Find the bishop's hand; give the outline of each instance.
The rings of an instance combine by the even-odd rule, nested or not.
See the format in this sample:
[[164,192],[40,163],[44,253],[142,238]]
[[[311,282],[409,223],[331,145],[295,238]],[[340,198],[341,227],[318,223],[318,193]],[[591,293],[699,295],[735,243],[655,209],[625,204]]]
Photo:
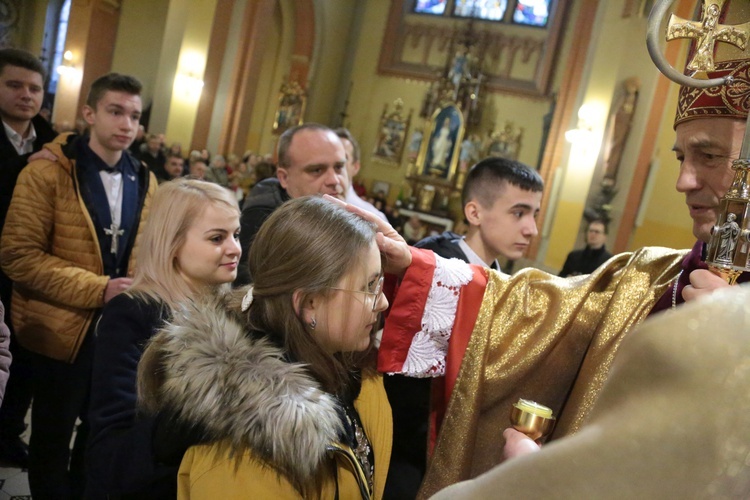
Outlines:
[[340,204],[349,211],[357,214],[366,220],[374,224],[377,232],[376,239],[379,249],[384,258],[383,266],[385,272],[402,277],[412,262],[411,252],[408,245],[404,239],[392,226],[375,215],[338,199],[327,194],[323,197],[332,202]]
[[683,299],[687,302],[712,293],[716,290],[730,286],[723,278],[708,270],[698,269],[691,272],[689,276],[690,280],[690,285],[686,285],[682,292]]
[[503,456],[505,460],[521,456],[539,451],[541,446],[524,434],[512,428],[506,428],[503,433],[503,437],[505,438],[505,445],[503,449]]

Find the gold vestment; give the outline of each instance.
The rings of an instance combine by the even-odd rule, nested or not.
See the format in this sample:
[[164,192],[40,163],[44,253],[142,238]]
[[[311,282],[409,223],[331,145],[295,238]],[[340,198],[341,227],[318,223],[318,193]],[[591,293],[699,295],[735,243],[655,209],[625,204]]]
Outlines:
[[627,336],[615,361],[595,408],[579,433],[544,446],[540,452],[513,459],[474,480],[454,485],[437,496],[441,499],[511,498],[597,499],[750,498],[750,392],[750,316],[747,305],[750,300],[750,289],[746,285],[726,289],[671,311],[654,316]]
[[475,477],[501,462],[504,442],[502,432],[508,425],[511,405],[522,397],[552,408],[559,420],[550,439],[562,437],[578,430],[598,396],[617,350],[626,333],[646,317],[655,303],[678,275],[680,264],[687,252],[649,246],[636,252],[617,255],[591,275],[571,278],[560,278],[532,268],[522,270],[512,276],[491,272],[482,303],[441,428],[436,447],[419,497],[427,497],[454,483]]

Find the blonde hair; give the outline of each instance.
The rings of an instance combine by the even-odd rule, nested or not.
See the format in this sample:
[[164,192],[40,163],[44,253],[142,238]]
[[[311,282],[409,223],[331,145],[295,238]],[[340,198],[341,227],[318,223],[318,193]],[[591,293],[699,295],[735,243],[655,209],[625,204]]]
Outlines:
[[158,302],[163,302],[171,309],[175,309],[179,304],[191,300],[195,293],[180,275],[175,261],[177,253],[185,242],[187,233],[194,221],[201,216],[208,206],[213,204],[235,212],[239,215],[239,209],[236,200],[230,191],[218,185],[205,181],[183,178],[164,183],[159,187],[153,199],[149,216],[143,233],[136,260],[137,265],[133,284],[127,293],[134,294],[141,294]]

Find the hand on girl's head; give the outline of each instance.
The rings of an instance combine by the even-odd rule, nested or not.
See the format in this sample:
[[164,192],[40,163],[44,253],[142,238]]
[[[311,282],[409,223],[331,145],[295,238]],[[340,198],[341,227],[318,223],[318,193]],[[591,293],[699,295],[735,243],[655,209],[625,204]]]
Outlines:
[[384,268],[385,272],[399,276],[402,276],[411,263],[411,253],[404,239],[392,226],[375,215],[338,199],[328,195],[323,196],[329,201],[334,202],[344,207],[349,211],[358,215],[376,226],[376,240],[379,249],[385,258],[384,261]]

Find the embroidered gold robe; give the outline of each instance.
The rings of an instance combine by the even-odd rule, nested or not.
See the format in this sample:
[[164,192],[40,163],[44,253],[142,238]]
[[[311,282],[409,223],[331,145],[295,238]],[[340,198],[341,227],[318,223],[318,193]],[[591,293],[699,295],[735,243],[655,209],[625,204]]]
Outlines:
[[747,306],[750,301],[750,288],[746,285],[724,290],[685,306],[653,317],[632,331],[624,341],[591,415],[578,433],[544,446],[540,452],[508,461],[476,479],[452,486],[438,494],[436,499],[525,498],[582,499],[750,498],[750,391],[750,317]]
[[[445,400],[449,402],[420,496],[426,497],[454,483],[475,477],[501,462],[503,444],[502,432],[509,424],[510,406],[521,397],[551,407],[559,420],[550,439],[555,439],[578,430],[598,396],[617,350],[626,333],[646,316],[677,275],[686,251],[649,247],[632,253],[616,255],[591,275],[563,279],[529,267],[511,276],[473,266],[473,282],[462,286],[446,361]],[[414,250],[412,264],[402,282],[386,325],[379,357],[380,371],[400,372],[412,339],[421,329],[422,312],[429,296],[436,260],[432,253]],[[463,297],[482,285],[484,290],[478,312],[476,299]]]

